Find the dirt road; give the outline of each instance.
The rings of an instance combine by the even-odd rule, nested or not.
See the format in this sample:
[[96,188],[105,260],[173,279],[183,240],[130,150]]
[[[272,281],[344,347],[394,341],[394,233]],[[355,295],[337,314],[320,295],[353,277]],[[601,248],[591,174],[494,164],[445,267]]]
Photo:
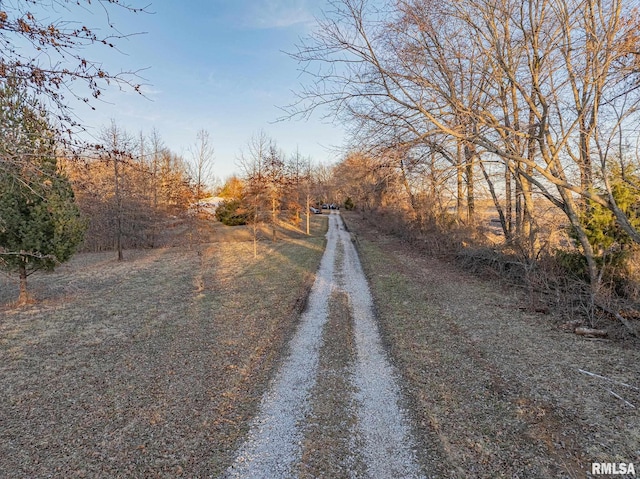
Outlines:
[[385,355],[374,319],[371,295],[355,249],[338,213],[331,212],[326,249],[306,308],[297,331],[290,344],[290,350],[262,401],[259,415],[254,420],[246,440],[239,450],[234,463],[227,471],[227,478],[268,478],[311,477],[319,475],[351,477],[394,477],[413,478],[424,477],[416,461],[414,445],[394,370]]

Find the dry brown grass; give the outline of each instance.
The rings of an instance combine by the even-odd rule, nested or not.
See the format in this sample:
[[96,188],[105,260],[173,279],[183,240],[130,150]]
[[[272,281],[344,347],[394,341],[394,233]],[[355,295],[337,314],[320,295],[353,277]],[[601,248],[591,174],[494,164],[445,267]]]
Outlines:
[[349,451],[355,447],[353,437],[356,421],[351,378],[355,357],[355,348],[353,334],[353,325],[348,298],[344,292],[334,292],[329,301],[329,317],[323,329],[323,343],[321,349],[316,383],[312,391],[311,411],[307,423],[299,474],[299,478],[316,478],[320,477],[343,478],[350,478],[355,469],[362,473],[362,465],[357,464],[357,451]]
[[2,278],[0,294],[0,380],[4,388],[0,401],[0,472],[5,477],[206,477],[218,475],[230,464],[235,446],[244,433],[294,327],[323,251],[325,218],[314,218],[313,236],[293,234],[275,243],[261,241],[257,260],[251,242],[230,241],[197,245],[190,250],[174,248],[125,252],[126,262],[115,262],[113,253],[82,254],[50,275],[34,276],[30,284],[39,302],[29,307],[15,308],[10,305],[17,292],[14,281]]
[[[451,264],[420,255],[396,239],[382,235],[357,215],[347,215],[347,224],[357,237],[362,260],[371,284],[384,341],[404,379],[406,391],[414,412],[414,422],[421,445],[420,457],[431,477],[469,477],[484,478],[507,477],[585,477],[591,462],[638,462],[640,458],[640,392],[619,383],[640,387],[638,372],[640,357],[637,341],[609,342],[591,341],[563,331],[551,317],[524,312],[519,308],[527,303],[520,291],[502,287],[493,282],[470,277]],[[619,381],[614,383],[580,373],[580,368]],[[611,393],[617,394],[636,407],[627,404]]]
[[[224,242],[231,242],[254,241],[254,225],[226,226],[209,215],[202,215],[198,218],[190,217],[177,217],[166,221],[159,229],[157,241],[159,246],[180,246],[192,244],[200,244]],[[276,228],[277,238],[305,237],[306,225],[306,220],[303,216],[301,224],[297,227],[283,217],[281,217]],[[271,240],[273,232],[271,225],[261,222],[256,229],[258,240]],[[318,220],[319,215],[310,216],[315,224]]]

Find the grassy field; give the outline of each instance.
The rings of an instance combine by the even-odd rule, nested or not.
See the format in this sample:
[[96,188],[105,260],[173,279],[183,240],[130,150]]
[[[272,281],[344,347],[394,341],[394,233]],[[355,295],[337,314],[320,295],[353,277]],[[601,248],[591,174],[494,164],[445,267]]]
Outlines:
[[[33,276],[30,287],[40,302],[16,309],[11,303],[18,295],[14,278],[0,279],[0,478],[216,477],[228,467],[293,332],[324,249],[327,216],[313,216],[312,236],[281,230],[278,242],[260,241],[256,259],[247,228],[209,231],[212,241],[187,247],[125,252],[125,262],[116,262],[114,252],[79,255],[52,274]],[[430,477],[464,478],[529,477],[585,477],[591,462],[638,462],[640,438],[639,345],[635,340],[592,341],[562,330],[564,319],[525,311],[526,299],[520,291],[468,276],[454,265],[420,255],[395,238],[383,235],[356,214],[344,214],[372,287],[379,325],[386,346],[400,374],[419,445],[417,454]],[[304,437],[300,477],[339,476],[364,467],[344,452],[355,418],[350,413],[346,377],[354,359],[350,310],[344,296],[332,296],[322,358],[311,404],[312,423]]]
[[[420,442],[419,455],[429,477],[466,478],[556,477],[585,478],[591,462],[638,462],[640,457],[640,392],[639,374],[640,354],[637,341],[592,341],[564,331],[561,326],[566,319],[523,311],[527,303],[522,292],[470,276],[455,266],[420,254],[395,238],[381,234],[356,213],[345,215],[346,222],[357,243],[365,271],[370,282],[383,339],[404,381],[406,396],[414,415],[415,432]],[[584,370],[601,376],[587,375]]]
[[324,249],[326,217],[314,216],[311,236],[283,231],[278,242],[260,241],[257,259],[253,255],[253,245],[242,228],[225,231],[224,240],[187,247],[125,252],[125,262],[116,262],[113,252],[81,254],[52,274],[34,275],[29,284],[39,303],[17,309],[10,304],[18,295],[14,279],[0,277],[0,380],[4,391],[0,398],[0,476],[16,478],[51,477],[215,477],[230,464],[237,441],[242,437],[293,330]]

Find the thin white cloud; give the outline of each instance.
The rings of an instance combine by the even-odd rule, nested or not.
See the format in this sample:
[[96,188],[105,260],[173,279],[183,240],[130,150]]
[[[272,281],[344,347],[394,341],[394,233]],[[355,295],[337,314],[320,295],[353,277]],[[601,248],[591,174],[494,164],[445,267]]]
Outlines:
[[263,0],[254,3],[253,7],[247,13],[245,17],[245,22],[247,27],[264,29],[277,28],[286,28],[302,24],[308,24],[314,22],[313,9],[310,0]]
[[142,85],[140,88],[141,93],[145,95],[146,96],[154,96],[163,93],[163,91],[154,87],[150,85]]

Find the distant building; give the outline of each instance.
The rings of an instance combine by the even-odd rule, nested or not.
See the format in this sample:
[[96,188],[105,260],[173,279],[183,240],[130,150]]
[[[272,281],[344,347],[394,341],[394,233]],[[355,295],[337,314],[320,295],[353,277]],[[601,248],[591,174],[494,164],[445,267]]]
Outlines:
[[197,206],[200,210],[211,215],[215,215],[216,210],[220,204],[227,200],[221,197],[208,197],[206,198],[202,198],[199,202],[192,206],[192,209]]

